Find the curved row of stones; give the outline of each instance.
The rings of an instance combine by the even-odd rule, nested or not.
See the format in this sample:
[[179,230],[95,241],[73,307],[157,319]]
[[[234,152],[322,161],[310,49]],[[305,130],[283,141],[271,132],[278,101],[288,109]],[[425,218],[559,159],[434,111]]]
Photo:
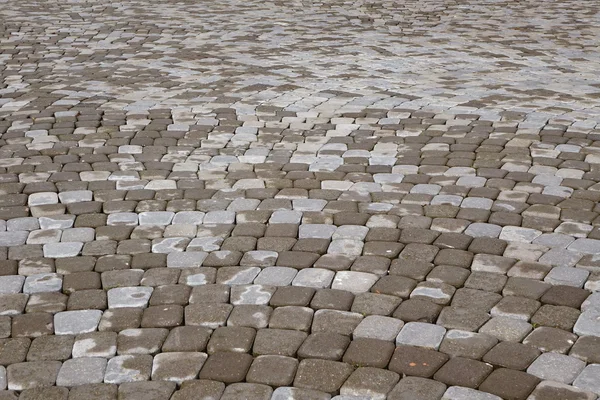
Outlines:
[[[216,113],[197,150],[182,146],[196,131],[173,123],[177,117],[159,110],[161,139],[172,139],[172,146],[134,144],[158,127],[153,121],[125,136],[120,146],[101,145],[79,155],[72,147],[32,150],[16,144],[41,129],[13,122],[3,135],[12,156],[3,159],[2,208],[0,299],[0,383],[10,391],[38,393],[84,398],[150,391],[158,398],[186,399],[204,393],[225,398],[329,398],[333,395],[378,398],[512,399],[593,398],[599,393],[600,347],[598,252],[600,248],[597,134],[557,123],[544,125],[538,142],[520,130],[518,122],[486,121],[473,114],[450,116],[410,110],[365,110],[362,114],[325,118],[293,136],[274,136],[258,112],[248,132],[259,146],[266,138],[270,154],[293,137],[285,163],[265,156],[223,155],[203,146],[222,135],[234,150],[245,145],[232,141],[247,124],[232,108]],[[50,133],[58,123],[99,127],[110,114],[74,110],[36,119]],[[281,133],[292,132],[290,117],[305,125],[310,118],[271,110]],[[376,128],[402,112],[396,131]],[[403,126],[419,126],[419,135],[407,134]]]

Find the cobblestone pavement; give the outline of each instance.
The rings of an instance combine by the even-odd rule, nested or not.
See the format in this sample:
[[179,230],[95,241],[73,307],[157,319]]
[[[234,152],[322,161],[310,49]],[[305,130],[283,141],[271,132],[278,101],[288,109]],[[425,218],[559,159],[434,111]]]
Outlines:
[[189,400],[196,399],[593,400],[600,396],[600,105],[599,3],[594,1],[403,0],[393,1],[127,0],[0,0],[0,400]]

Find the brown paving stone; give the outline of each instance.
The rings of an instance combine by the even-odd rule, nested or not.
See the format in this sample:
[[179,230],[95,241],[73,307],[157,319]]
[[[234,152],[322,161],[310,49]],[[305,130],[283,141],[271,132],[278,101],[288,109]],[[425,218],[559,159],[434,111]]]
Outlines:
[[509,342],[500,342],[483,357],[482,361],[489,363],[493,365],[516,370],[525,370],[541,353],[539,350],[531,346],[525,344]]
[[477,388],[493,370],[492,366],[483,362],[460,357],[456,357],[451,359],[438,370],[434,375],[434,379],[444,383],[450,386],[463,386],[473,388]]
[[492,372],[482,384],[479,389],[482,391],[494,394],[503,398],[513,400],[519,400],[526,399],[529,394],[533,391],[535,387],[540,381],[537,377],[523,372],[504,368],[500,368]]
[[294,386],[302,388],[312,389],[330,393],[338,391],[339,389],[353,371],[353,367],[345,363],[326,360],[311,359],[307,359],[300,362],[294,382]]
[[446,354],[429,349],[403,345],[397,346],[389,365],[389,369],[398,373],[410,376],[416,376],[426,378],[430,378],[447,362],[449,358]]
[[208,358],[201,370],[199,375],[200,379],[208,379],[226,383],[226,384],[243,381],[252,362],[252,356],[244,353],[224,352],[216,352],[208,357]]

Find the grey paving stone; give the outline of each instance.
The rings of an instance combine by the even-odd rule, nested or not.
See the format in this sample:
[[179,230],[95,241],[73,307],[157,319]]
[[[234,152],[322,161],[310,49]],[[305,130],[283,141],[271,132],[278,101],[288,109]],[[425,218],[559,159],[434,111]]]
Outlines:
[[7,382],[6,369],[4,366],[0,366],[0,390],[6,390],[7,386]]
[[544,279],[544,281],[550,283],[554,285],[566,285],[578,287],[583,287],[584,284],[589,275],[589,271],[582,269],[578,268],[566,267],[555,267],[548,273]]
[[11,232],[0,232],[0,245],[8,247],[21,245],[24,244],[30,232],[24,231],[13,231]]
[[541,381],[528,398],[530,400],[555,399],[572,399],[591,400],[595,400],[597,396],[591,392],[578,389],[572,386],[552,381]]
[[102,311],[98,310],[80,310],[76,311],[66,311],[55,314],[54,319],[54,330],[56,335],[74,335],[92,332],[96,330],[102,316]]
[[334,225],[320,224],[301,224],[299,227],[299,232],[298,237],[301,239],[306,238],[331,239],[334,233],[338,228]]
[[527,370],[527,372],[541,379],[559,382],[570,385],[585,367],[585,362],[573,357],[567,356],[563,354],[558,354],[549,352],[541,355],[531,364]]
[[44,252],[44,257],[53,258],[60,258],[73,257],[79,254],[83,247],[83,242],[63,242],[59,243],[52,243],[44,244],[43,250]]
[[403,321],[394,318],[372,315],[373,316],[368,316],[363,319],[356,328],[353,333],[353,337],[358,338],[369,338],[390,341],[394,341],[400,331],[404,325]]
[[41,274],[37,274],[28,276],[25,280],[23,288],[23,293],[30,294],[36,293],[55,292],[59,292],[62,288],[62,279],[60,275],[53,273],[45,273]]
[[315,288],[326,288],[330,286],[336,274],[332,271],[320,268],[311,268],[309,269],[304,269],[300,270],[292,282],[292,286],[299,286]]
[[586,254],[597,254],[600,250],[600,240],[592,239],[577,239],[571,244],[566,248],[569,250]]
[[296,269],[287,267],[265,267],[257,276],[254,281],[255,284],[277,286],[289,286],[292,282],[296,276],[298,272]]
[[56,381],[56,386],[77,386],[86,384],[103,383],[105,372],[107,364],[107,360],[103,358],[96,358],[86,357],[84,358],[80,358],[68,360],[64,362],[59,371]]
[[492,394],[479,391],[474,389],[463,387],[456,386],[452,386],[447,389],[442,398],[444,400],[501,400],[501,398],[497,396]]
[[191,251],[189,252],[174,252],[168,253],[167,258],[167,267],[178,268],[191,268],[200,267],[208,255],[208,253],[201,251]]
[[111,289],[107,292],[108,298],[108,304],[109,308],[142,307],[146,307],[154,288],[148,287],[122,287],[120,288],[115,288]]
[[499,225],[484,223],[473,223],[468,226],[464,233],[470,236],[475,237],[486,237],[497,238],[501,233],[502,229]]
[[311,400],[329,400],[333,397],[329,394],[321,391],[316,390],[299,388],[291,387],[280,387],[275,389],[270,400],[304,399]]
[[196,378],[205,361],[208,357],[206,353],[198,352],[170,352],[156,355],[153,360],[151,376],[153,380],[158,380],[171,381],[180,384],[185,381],[189,381]]
[[525,321],[511,318],[509,317],[494,317],[479,329],[479,333],[484,333],[495,337],[501,341],[520,341],[531,332],[533,328],[532,325]]
[[600,396],[600,380],[598,379],[600,372],[600,364],[590,364],[586,366],[573,383],[573,386],[580,389],[592,392]]
[[129,382],[144,381],[150,378],[152,363],[152,355],[121,355],[111,358],[108,362],[105,373],[104,380],[105,383],[121,384],[122,383]]
[[158,211],[150,211],[148,212],[143,212],[138,215],[140,225],[166,225],[170,224],[174,217],[174,212]]
[[438,349],[443,339],[446,332],[446,329],[438,325],[419,322],[410,322],[405,324],[399,333],[396,339],[396,344],[409,345],[434,349]]
[[25,276],[13,275],[9,275],[5,276],[0,276],[0,294],[20,293],[23,287],[25,280]]
[[332,285],[332,289],[341,290],[345,290],[354,293],[358,293],[367,292],[376,283],[379,278],[377,275],[362,272],[346,271],[338,271],[335,275]]

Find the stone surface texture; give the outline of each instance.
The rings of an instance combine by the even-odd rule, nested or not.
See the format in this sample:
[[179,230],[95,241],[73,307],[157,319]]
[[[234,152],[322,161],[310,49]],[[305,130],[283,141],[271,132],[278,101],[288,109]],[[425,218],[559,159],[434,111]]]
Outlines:
[[78,1],[0,0],[0,399],[102,399],[145,400],[226,399],[514,399],[596,399],[600,394],[600,167],[599,2],[590,1],[360,0],[286,1]]

